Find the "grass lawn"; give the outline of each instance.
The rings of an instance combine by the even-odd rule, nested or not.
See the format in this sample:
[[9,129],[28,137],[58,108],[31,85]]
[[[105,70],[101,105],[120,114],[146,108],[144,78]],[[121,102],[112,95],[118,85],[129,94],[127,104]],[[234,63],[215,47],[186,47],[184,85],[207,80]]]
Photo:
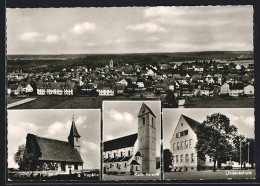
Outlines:
[[213,99],[209,98],[194,98],[194,100],[191,100],[187,99],[185,104],[185,108],[254,108],[254,99],[249,98],[245,97],[239,97],[235,99],[229,99],[217,97]]
[[219,170],[215,172],[211,171],[213,170],[190,172],[176,172],[164,173],[164,180],[202,180],[200,179],[207,180],[222,179],[226,180],[237,179],[254,179],[255,177],[255,170],[249,169],[251,170]]

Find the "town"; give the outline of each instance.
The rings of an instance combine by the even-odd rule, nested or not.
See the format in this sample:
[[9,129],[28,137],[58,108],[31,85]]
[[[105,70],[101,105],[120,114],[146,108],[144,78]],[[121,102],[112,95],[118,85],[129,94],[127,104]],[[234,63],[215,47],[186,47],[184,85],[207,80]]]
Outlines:
[[[8,82],[7,92],[8,98],[8,104],[30,97],[35,98],[32,102],[35,102],[42,97],[47,100],[55,95],[55,99],[59,100],[59,97],[66,97],[67,105],[68,108],[75,108],[78,104],[73,106],[69,99],[78,97],[82,103],[86,100],[92,101],[109,99],[118,100],[141,100],[145,99],[156,100],[161,100],[164,107],[254,107],[254,88],[254,63],[253,59],[243,55],[239,58],[234,59],[230,58],[226,59],[221,58],[188,60],[182,61],[150,63],[138,62],[127,63],[113,58],[97,65],[86,65],[74,63],[53,70],[53,66],[41,63],[37,64],[37,60],[20,59],[11,59],[8,70],[7,78]],[[22,61],[34,64],[25,70],[18,64]],[[86,104],[80,107],[86,108],[97,107],[101,107],[101,105]],[[23,103],[25,108],[30,108],[30,103]],[[21,105],[15,104],[12,108],[20,108]],[[13,63],[16,64],[15,68],[11,68]],[[36,73],[35,68],[41,71]],[[30,61],[36,61],[35,63]]]

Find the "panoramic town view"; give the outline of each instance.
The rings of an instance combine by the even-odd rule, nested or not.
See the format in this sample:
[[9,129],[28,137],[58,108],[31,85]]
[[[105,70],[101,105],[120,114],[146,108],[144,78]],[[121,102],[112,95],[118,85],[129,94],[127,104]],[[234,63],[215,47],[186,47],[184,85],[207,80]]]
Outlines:
[[251,182],[255,178],[254,133],[255,120],[254,115],[255,92],[254,88],[255,68],[253,28],[253,6],[187,6],[173,7],[157,6],[159,7],[53,8],[39,8],[7,9],[7,44],[6,93],[8,144],[8,160],[7,165],[8,181],[55,180],[91,180],[117,181],[198,180],[218,180],[246,179]]
[[246,107],[254,107],[254,65],[253,52],[203,52],[178,54],[180,53],[108,55],[73,55],[71,60],[71,55],[51,56],[8,56],[8,86],[7,90],[8,98],[8,108],[21,109],[28,109],[33,108],[37,109],[52,108],[63,109],[76,108],[101,108],[101,104],[103,100],[141,100],[145,99],[154,100],[161,100],[163,107],[169,108],[174,107],[185,107],[189,108],[196,107],[221,107]]

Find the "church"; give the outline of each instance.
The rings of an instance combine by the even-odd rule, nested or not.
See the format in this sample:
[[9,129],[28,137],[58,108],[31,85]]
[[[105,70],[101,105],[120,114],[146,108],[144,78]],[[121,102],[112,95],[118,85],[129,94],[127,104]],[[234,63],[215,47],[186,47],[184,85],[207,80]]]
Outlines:
[[197,127],[200,123],[184,115],[181,115],[174,132],[170,141],[170,151],[172,152],[173,156],[173,163],[172,171],[177,172],[197,171],[201,169],[206,169],[212,167],[214,163],[212,158],[206,155],[205,160],[205,161],[200,160],[197,156],[197,152],[196,151],[195,146],[197,142]]
[[36,170],[50,170],[59,171],[67,173],[71,171],[78,170],[83,170],[83,161],[80,154],[80,136],[77,130],[76,125],[74,121],[74,117],[73,116],[70,132],[68,137],[68,141],[63,141],[52,139],[37,136],[33,134],[27,134],[26,141],[26,145],[25,152],[35,158],[36,158],[37,165]]
[[156,116],[148,106],[144,103],[143,103],[137,116],[138,122],[137,133],[111,140],[103,142],[103,170],[104,174],[111,174],[115,173],[124,174],[148,173],[156,173]]

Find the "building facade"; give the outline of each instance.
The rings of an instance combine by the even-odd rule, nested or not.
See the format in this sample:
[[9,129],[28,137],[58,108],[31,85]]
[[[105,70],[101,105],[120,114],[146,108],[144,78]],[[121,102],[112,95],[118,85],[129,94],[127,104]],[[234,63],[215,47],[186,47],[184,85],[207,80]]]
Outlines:
[[103,170],[105,174],[113,173],[130,174],[152,172],[156,172],[156,118],[154,114],[151,110],[147,105],[143,103],[137,117],[138,117],[138,124],[137,133],[108,141],[104,142],[103,159],[104,164]]
[[186,116],[182,115],[181,115],[170,142],[170,151],[172,152],[173,156],[173,164],[172,171],[184,172],[191,171],[198,171],[200,167],[201,168],[207,168],[212,167],[214,163],[213,162],[212,158],[206,156],[206,160],[204,161],[200,160],[197,156],[197,153],[195,148],[197,141],[197,127],[200,123]]

